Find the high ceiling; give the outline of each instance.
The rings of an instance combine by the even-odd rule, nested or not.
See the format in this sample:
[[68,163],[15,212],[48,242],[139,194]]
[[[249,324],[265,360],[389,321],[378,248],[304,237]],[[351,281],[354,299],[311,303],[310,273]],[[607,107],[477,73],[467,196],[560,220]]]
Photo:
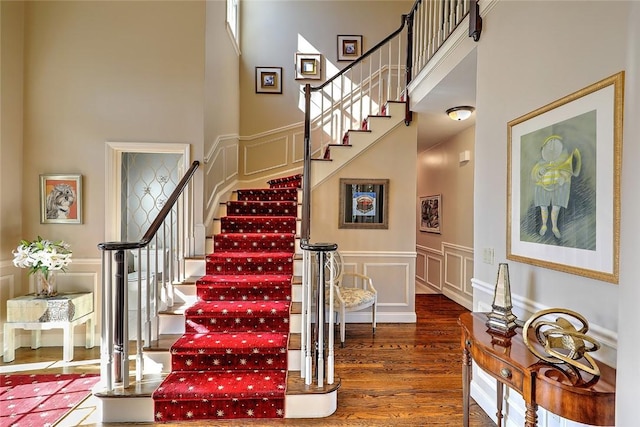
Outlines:
[[464,121],[453,121],[446,114],[447,109],[458,106],[476,106],[476,52],[474,50],[465,58],[432,89],[429,94],[413,106],[414,114],[418,113],[418,153],[449,139],[456,134],[475,124],[476,111],[472,114],[470,118]]

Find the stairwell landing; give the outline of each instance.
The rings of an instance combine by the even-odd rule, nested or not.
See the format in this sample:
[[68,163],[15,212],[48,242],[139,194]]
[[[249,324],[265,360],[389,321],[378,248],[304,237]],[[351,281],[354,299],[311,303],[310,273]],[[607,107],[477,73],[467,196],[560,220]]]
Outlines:
[[297,213],[297,199],[300,175],[269,181],[269,188],[238,190],[237,200],[227,202],[227,215],[221,219],[221,232],[214,236],[214,252],[206,257],[206,274],[197,281],[197,301],[185,311],[185,333],[171,346],[171,371],[152,395],[154,403],[154,417],[157,422],[170,421],[251,418],[283,418],[285,414],[285,395],[287,386],[289,327]]

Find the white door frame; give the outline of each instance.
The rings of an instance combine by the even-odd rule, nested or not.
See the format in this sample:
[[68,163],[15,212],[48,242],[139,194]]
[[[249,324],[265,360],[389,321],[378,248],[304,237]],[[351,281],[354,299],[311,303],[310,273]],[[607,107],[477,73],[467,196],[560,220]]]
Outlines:
[[184,172],[190,167],[190,144],[182,143],[122,142],[106,142],[105,203],[105,241],[120,241],[121,237],[121,186],[122,178],[121,174],[122,158],[123,153],[183,154]]

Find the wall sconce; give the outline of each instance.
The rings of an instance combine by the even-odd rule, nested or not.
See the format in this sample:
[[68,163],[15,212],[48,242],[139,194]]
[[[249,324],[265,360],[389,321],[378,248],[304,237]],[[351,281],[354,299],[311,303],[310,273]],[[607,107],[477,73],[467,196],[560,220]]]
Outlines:
[[453,120],[460,121],[468,119],[471,115],[471,113],[475,110],[474,107],[468,106],[460,106],[454,107],[446,110],[447,115]]

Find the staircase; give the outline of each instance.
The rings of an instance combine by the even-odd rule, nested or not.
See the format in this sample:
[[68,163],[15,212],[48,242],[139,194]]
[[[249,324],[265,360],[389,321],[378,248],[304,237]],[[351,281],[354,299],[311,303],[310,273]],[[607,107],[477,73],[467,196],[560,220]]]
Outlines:
[[[224,204],[226,215],[219,219],[219,232],[213,236],[214,251],[205,257],[205,274],[193,283],[180,285],[175,289],[184,301],[184,306],[162,314],[160,321],[161,339],[145,351],[146,365],[163,366],[161,375],[156,388],[129,399],[113,399],[103,396],[103,422],[155,422],[250,418],[296,418],[325,417],[336,411],[339,380],[332,385],[318,388],[305,386],[300,374],[300,277],[294,274],[294,264],[299,263],[296,238],[300,175],[291,177],[269,181],[270,188],[237,190],[234,199]],[[134,419],[122,410],[123,402],[138,409]],[[153,374],[148,372],[144,375],[153,383]],[[176,321],[181,319],[181,329]]]

